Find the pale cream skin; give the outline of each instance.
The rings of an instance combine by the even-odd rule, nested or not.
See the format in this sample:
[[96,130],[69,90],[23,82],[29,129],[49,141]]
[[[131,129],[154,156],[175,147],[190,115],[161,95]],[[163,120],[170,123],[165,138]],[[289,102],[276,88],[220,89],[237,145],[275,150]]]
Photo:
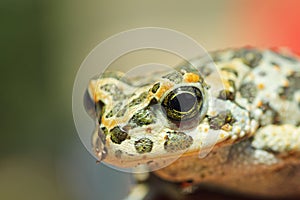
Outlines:
[[[134,167],[145,164],[152,169],[159,169],[155,173],[159,176],[169,181],[183,182],[188,180],[194,184],[205,183],[238,192],[270,196],[300,195],[300,130],[298,126],[300,119],[300,63],[297,57],[291,56],[269,50],[262,50],[251,48],[231,49],[211,53],[214,64],[201,58],[190,61],[192,65],[187,64],[177,68],[177,73],[159,73],[155,74],[140,86],[141,80],[136,79],[126,81],[116,77],[122,77],[121,73],[98,78],[91,81],[88,88],[89,96],[94,103],[101,101],[101,117],[98,109],[99,125],[93,136],[94,151],[99,160],[121,167]],[[189,117],[193,113],[198,113],[178,128],[175,121],[169,115],[173,116],[172,109],[167,115],[163,110],[163,105],[173,100],[172,91],[176,94],[183,94],[175,97],[185,100],[190,98],[192,102],[185,117]],[[293,176],[288,175],[293,172]]]

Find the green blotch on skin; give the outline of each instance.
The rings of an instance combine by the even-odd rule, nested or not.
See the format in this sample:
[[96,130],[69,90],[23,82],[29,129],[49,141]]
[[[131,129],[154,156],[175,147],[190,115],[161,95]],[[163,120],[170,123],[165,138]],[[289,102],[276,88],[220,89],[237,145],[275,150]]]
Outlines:
[[156,93],[158,90],[160,86],[160,83],[156,83],[156,85],[155,83],[151,90],[153,92],[151,93]]
[[263,104],[259,107],[262,111],[265,116],[264,118],[259,120],[260,124],[263,126],[270,124],[279,124],[281,123],[280,114],[268,103],[270,102],[263,102]]
[[211,129],[217,130],[221,129],[222,126],[228,123],[228,124],[232,125],[236,120],[234,119],[232,114],[230,110],[226,110],[221,112],[217,115],[213,117],[209,117],[208,119],[209,123]]
[[119,91],[118,87],[116,85],[112,84],[106,84],[102,86],[99,88],[105,91],[110,93],[114,92]]
[[238,72],[234,69],[230,67],[224,67],[220,70],[225,71],[226,71],[233,74],[237,77],[238,77]]
[[135,99],[134,99],[129,103],[129,107],[131,107],[139,104],[147,98],[148,94],[148,92],[144,92],[140,94],[140,96]]
[[227,90],[225,89],[220,91],[218,98],[220,99],[233,101],[235,100],[236,90],[235,84],[233,80],[228,80],[228,82],[232,88],[233,90],[234,91]]
[[228,90],[224,90],[226,89],[222,90],[221,90],[218,97],[219,99],[226,100],[234,101],[235,99],[235,94],[232,92]]
[[244,83],[241,85],[239,90],[242,97],[247,99],[249,103],[252,103],[254,100],[257,94],[257,89],[256,85],[252,82],[246,82],[248,83]]
[[240,58],[243,62],[245,64],[252,68],[258,66],[261,61],[263,57],[259,50],[249,48],[245,48],[237,51],[234,57],[235,58]]
[[118,111],[116,117],[123,117],[125,114],[127,110],[127,109],[126,105],[125,107]]
[[115,105],[113,109],[111,110],[110,111],[106,116],[106,118],[109,118],[113,116],[120,110],[122,103],[117,103],[119,104]]
[[168,152],[176,152],[182,150],[184,150],[188,148],[192,145],[193,141],[193,139],[191,136],[184,134],[186,133],[181,132],[177,132],[173,131],[175,132],[166,132],[169,134],[166,136],[166,140],[164,144],[164,149]]
[[137,152],[140,153],[147,153],[151,152],[153,146],[153,142],[150,139],[146,138],[142,138],[140,139],[136,141],[135,141],[134,145]]
[[155,119],[155,117],[151,111],[149,110],[151,109],[142,109],[138,111],[137,112],[137,113],[133,115],[134,116],[130,119],[129,124],[135,125],[139,126],[148,125],[152,123],[154,123]]
[[289,82],[289,86],[285,87],[283,87],[279,88],[279,92],[278,92],[280,97],[283,98],[287,99],[287,100],[291,101],[295,98],[294,97],[295,92],[299,90],[300,88],[300,74],[299,72],[295,72],[293,73],[287,77],[287,78]]
[[112,95],[114,101],[115,100],[119,100],[124,98],[127,96],[114,84],[106,84],[102,86],[101,85],[101,89]]
[[108,133],[108,131],[106,127],[101,127],[101,129],[106,136]]
[[117,126],[110,130],[111,138],[112,142],[116,143],[117,144],[121,144],[124,140],[128,138],[128,134],[127,133],[123,131]]

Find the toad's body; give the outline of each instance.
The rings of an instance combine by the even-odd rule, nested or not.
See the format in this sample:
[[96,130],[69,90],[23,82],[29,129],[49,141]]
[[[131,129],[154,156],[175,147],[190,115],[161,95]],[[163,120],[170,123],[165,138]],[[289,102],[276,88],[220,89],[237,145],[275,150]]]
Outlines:
[[167,181],[182,182],[187,181],[193,185],[202,183],[241,193],[268,196],[275,196],[300,195],[300,130],[298,126],[300,122],[300,61],[295,57],[269,50],[260,50],[252,48],[243,48],[220,51],[211,54],[213,62],[206,58],[195,59],[189,64],[182,64],[173,71],[155,73],[149,78],[127,80],[119,73],[109,73],[91,81],[88,88],[88,96],[93,104],[87,104],[96,106],[97,130],[93,137],[94,150],[99,159],[111,164],[121,167],[133,167],[146,164],[152,169],[159,169],[154,173]]

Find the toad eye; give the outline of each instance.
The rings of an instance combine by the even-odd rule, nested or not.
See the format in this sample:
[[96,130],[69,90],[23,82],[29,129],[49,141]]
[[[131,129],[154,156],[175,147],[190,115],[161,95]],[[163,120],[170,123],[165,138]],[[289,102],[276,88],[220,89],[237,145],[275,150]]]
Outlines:
[[172,121],[183,121],[191,119],[199,115],[202,107],[203,101],[203,96],[199,88],[192,86],[182,86],[173,90],[166,95],[162,102],[162,107],[163,107],[168,119]]

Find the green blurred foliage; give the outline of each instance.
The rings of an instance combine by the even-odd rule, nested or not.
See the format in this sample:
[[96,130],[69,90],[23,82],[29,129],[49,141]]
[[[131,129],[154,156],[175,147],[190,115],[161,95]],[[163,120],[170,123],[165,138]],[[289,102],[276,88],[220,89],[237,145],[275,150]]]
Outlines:
[[[0,52],[1,62],[1,82],[0,86],[1,94],[0,102],[1,106],[1,120],[0,125],[1,129],[0,152],[0,199],[69,199],[69,194],[64,191],[60,192],[56,178],[56,159],[63,149],[68,147],[68,139],[76,143],[80,139],[76,138],[69,104],[69,108],[63,108],[69,103],[71,98],[61,97],[58,92],[56,95],[51,92],[58,84],[54,84],[57,80],[53,75],[53,70],[54,66],[51,65],[51,56],[50,41],[48,40],[49,34],[45,33],[50,24],[45,23],[49,4],[44,1],[34,0],[3,0],[0,2],[1,28],[0,34],[1,48]],[[55,48],[60,49],[57,45]]]

